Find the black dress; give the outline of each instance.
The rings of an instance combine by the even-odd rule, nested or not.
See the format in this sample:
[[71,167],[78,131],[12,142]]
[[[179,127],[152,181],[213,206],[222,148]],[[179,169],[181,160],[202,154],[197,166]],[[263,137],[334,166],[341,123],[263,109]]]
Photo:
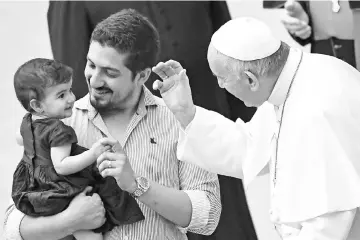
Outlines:
[[104,204],[106,211],[106,221],[104,225],[94,231],[104,233],[110,231],[114,226],[124,224],[130,224],[145,219],[136,201],[126,192],[121,190],[113,177],[102,178],[94,164],[77,173],[65,176],[57,174],[52,163],[50,154],[51,148],[68,144],[72,144],[70,156],[77,155],[87,150],[87,149],[77,145],[77,138],[74,130],[57,119],[52,118],[40,119],[32,121],[31,114],[26,114],[22,122],[20,131],[23,138],[24,148],[24,153],[21,161],[18,165],[13,176],[12,197],[17,208],[26,215],[33,216],[47,216],[56,214],[65,210],[73,198],[88,186],[93,186],[92,193],[98,193]]

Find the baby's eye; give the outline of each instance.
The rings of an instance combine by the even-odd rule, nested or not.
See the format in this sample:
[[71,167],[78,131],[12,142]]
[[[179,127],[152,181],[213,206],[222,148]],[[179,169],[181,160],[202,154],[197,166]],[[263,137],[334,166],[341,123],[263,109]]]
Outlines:
[[60,93],[59,98],[63,99],[61,98],[64,98],[65,94],[61,94]]

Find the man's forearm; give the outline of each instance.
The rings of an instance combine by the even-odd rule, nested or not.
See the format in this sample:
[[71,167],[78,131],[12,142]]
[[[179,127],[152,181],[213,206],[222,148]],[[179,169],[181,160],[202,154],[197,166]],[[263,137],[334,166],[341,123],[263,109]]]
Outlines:
[[141,196],[139,198],[140,201],[158,213],[165,218],[177,225],[185,228],[190,224],[192,215],[192,204],[188,195],[184,192],[179,190],[166,187],[154,182],[151,182],[150,185],[151,186],[149,190]]
[[33,217],[25,216],[20,225],[20,233],[24,240],[56,240],[61,239],[73,233],[72,227],[70,222],[65,218],[64,213],[60,213],[55,215],[46,217],[39,217],[35,218]]

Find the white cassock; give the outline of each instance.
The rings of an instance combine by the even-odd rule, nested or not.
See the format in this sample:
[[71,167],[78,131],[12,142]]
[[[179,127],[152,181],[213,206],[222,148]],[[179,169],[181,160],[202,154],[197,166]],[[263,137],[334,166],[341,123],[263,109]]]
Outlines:
[[215,173],[244,179],[245,188],[257,176],[266,169],[270,169],[271,187],[271,201],[270,218],[283,239],[290,240],[360,240],[360,72],[341,61],[325,55],[303,53],[299,50],[291,49],[288,60],[268,101],[259,107],[253,119],[247,124],[239,120],[235,123],[212,111],[197,107],[195,117],[185,131],[180,131],[178,150],[178,158],[183,161],[190,162]]

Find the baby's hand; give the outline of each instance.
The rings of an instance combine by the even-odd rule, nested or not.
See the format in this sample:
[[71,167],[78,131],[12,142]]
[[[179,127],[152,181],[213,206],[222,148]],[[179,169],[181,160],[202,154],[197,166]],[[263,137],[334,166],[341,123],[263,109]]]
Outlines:
[[104,152],[112,149],[113,146],[118,143],[116,140],[113,140],[109,138],[101,138],[101,139],[94,143],[91,148],[90,150],[92,151],[95,158],[96,159]]

